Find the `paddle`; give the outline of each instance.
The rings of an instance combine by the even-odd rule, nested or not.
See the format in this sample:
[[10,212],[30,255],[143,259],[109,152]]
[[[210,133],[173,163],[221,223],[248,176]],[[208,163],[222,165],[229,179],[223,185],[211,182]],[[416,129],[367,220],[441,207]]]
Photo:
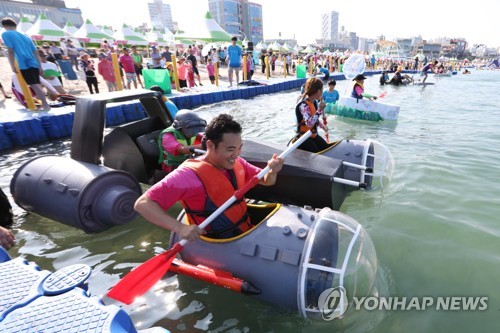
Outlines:
[[387,95],[387,91],[385,91],[381,93],[378,98],[383,98]]
[[[150,259],[144,263],[138,266],[130,272],[115,285],[107,294],[107,296],[126,304],[131,304],[135,298],[143,294],[155,284],[169,269],[177,253],[182,250],[188,242],[184,239],[175,244],[172,248]],[[270,170],[268,165],[262,170],[244,185],[244,186],[236,191],[234,195],[230,198],[197,227],[204,229],[223,212],[237,200],[241,199],[245,193],[255,186]],[[292,145],[279,155],[279,159],[287,156],[312,135],[310,130],[303,135]]]

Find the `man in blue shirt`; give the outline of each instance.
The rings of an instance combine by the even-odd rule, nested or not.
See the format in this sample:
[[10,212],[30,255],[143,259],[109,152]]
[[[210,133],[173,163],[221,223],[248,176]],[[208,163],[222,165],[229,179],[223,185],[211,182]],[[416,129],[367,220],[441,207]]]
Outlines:
[[228,64],[229,68],[228,71],[229,83],[229,87],[232,87],[233,71],[235,72],[236,76],[236,86],[239,82],[239,70],[241,66],[242,60],[241,62],[242,56],[242,48],[236,45],[237,37],[232,37],[231,42],[232,40],[232,45],[229,46],[227,52]]
[[48,103],[40,81],[40,77],[43,73],[41,62],[38,51],[32,41],[25,35],[17,31],[16,32],[17,24],[12,18],[4,18],[1,23],[5,30],[2,34],[2,39],[8,50],[8,58],[12,71],[17,74],[17,70],[15,66],[15,60],[17,60],[18,66],[22,76],[26,82],[35,93],[37,97],[42,103],[42,107],[43,111],[50,111],[50,106]]

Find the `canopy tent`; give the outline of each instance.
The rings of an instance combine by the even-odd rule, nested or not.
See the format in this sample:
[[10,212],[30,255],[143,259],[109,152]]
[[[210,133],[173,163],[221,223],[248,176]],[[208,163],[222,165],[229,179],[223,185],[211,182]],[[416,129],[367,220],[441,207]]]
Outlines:
[[289,52],[294,50],[293,49],[291,46],[290,47],[286,41],[282,46],[282,50],[285,52]]
[[267,45],[262,41],[258,42],[254,47],[254,49],[259,50],[259,51],[267,49]]
[[114,31],[110,26],[105,26],[107,25],[103,26],[102,31],[107,34],[111,36],[113,36],[115,32]]
[[201,24],[197,24],[191,25],[192,31],[187,31],[179,33],[179,30],[175,36],[175,40],[193,40],[207,42],[231,42],[231,36],[218,25],[209,12],[207,12],[204,19]]
[[160,31],[155,28],[154,28],[146,35],[146,39],[149,41],[154,43],[159,46],[165,46],[168,44],[164,37],[164,36]]
[[78,30],[73,36],[85,42],[96,43],[101,43],[105,38],[109,42],[114,40],[115,38],[105,33],[92,24],[92,23],[88,18],[83,25]]
[[[68,20],[63,28],[63,32],[64,31],[72,36],[74,36],[74,32],[75,33],[79,30],[69,21]],[[81,48],[82,46],[77,38],[72,37],[68,39],[70,39],[72,40],[75,47],[77,48]]]
[[16,30],[22,33],[26,33],[33,25],[26,17],[22,17],[20,21],[17,26],[17,28]]
[[164,28],[164,32],[163,34],[164,38],[167,43],[174,43],[174,34],[166,27]]
[[119,42],[123,42],[122,44],[145,46],[149,45],[149,41],[135,32],[128,26],[126,24],[122,24],[124,25],[114,34],[114,38]]
[[79,30],[73,25],[71,21],[67,21],[63,29],[65,32],[70,34],[73,35]]
[[311,54],[315,52],[315,51],[309,44],[304,50],[300,51],[302,53]]
[[247,38],[245,37],[242,41],[242,45],[246,48],[248,47],[248,42],[249,42]]
[[267,48],[268,51],[282,51],[282,48],[281,44],[280,44],[276,41],[273,42],[275,43],[270,44]]
[[37,20],[33,25],[26,33],[30,37],[35,40],[55,41],[59,41],[69,35],[63,29],[59,27],[50,20],[48,19],[46,15],[42,13]]

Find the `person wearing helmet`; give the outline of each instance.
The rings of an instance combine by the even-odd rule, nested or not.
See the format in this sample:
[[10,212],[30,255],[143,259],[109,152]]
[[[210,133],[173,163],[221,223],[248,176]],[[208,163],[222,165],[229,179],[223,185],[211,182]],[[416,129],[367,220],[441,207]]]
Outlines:
[[[218,238],[226,238],[235,237],[251,229],[253,224],[247,211],[247,204],[243,197],[236,201],[219,215],[206,227],[206,231],[197,227],[207,218],[227,201],[237,190],[241,189],[262,170],[240,157],[243,141],[241,136],[242,126],[227,114],[220,114],[211,121],[206,127],[206,140],[207,151],[203,156],[185,161],[182,165],[150,188],[137,199],[134,206],[135,210],[152,223],[163,228],[176,232],[179,237],[188,241],[193,241],[206,233],[207,237]],[[284,162],[276,153],[267,163],[270,171],[259,180],[259,184],[267,186],[274,185]],[[180,222],[168,214],[166,210],[179,201],[186,211],[187,224]]]
[[197,135],[204,132],[207,123],[197,114],[190,110],[184,109],[178,111],[175,116],[172,125],[161,132],[158,141],[160,152],[159,161],[158,161],[164,171],[170,172],[176,168],[189,157],[191,152],[195,149],[202,149],[201,140],[197,140]]

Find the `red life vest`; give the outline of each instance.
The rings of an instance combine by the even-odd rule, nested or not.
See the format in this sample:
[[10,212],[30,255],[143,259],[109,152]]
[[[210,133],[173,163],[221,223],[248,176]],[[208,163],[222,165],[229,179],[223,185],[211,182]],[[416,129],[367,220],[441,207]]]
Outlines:
[[[189,222],[199,224],[207,217],[226,202],[237,190],[245,185],[245,171],[243,165],[236,159],[234,167],[230,172],[232,179],[231,181],[219,170],[212,165],[202,160],[188,159],[182,165],[194,171],[204,185],[207,195],[204,211],[196,211],[189,208],[185,201],[180,201],[187,214]],[[247,205],[244,199],[237,201],[216,218],[207,228],[207,235],[216,238],[227,238],[235,236],[249,230],[252,226],[250,219],[247,213]]]

